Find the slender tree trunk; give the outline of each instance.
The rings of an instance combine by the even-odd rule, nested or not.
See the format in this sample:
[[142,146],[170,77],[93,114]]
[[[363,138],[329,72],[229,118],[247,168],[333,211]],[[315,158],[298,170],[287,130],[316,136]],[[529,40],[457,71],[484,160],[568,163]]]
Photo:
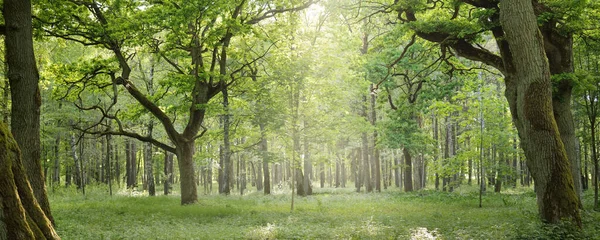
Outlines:
[[[147,185],[148,189],[148,192],[150,196],[155,196],[156,194],[154,176],[153,166],[154,166],[152,155],[153,155],[153,150],[152,152],[153,145],[150,143],[145,143],[144,156],[144,167],[146,178]],[[154,123],[153,125],[153,120],[149,120],[151,121],[147,124],[147,132],[148,136],[152,136],[153,129]]]
[[584,143],[583,146],[583,151],[582,151],[584,155],[583,161],[584,165],[582,176],[582,189],[585,190],[589,189],[589,183],[588,172],[589,174],[588,167],[588,161],[589,163],[588,155],[587,144]]
[[111,135],[106,135],[106,141],[107,145],[106,152],[106,164],[107,168],[106,171],[106,176],[109,188],[109,194],[111,197],[113,193],[112,186],[112,166],[111,162],[113,154],[113,149],[111,141],[112,137]]
[[60,150],[59,152],[60,146],[60,142],[61,138],[60,133],[58,133],[55,139],[54,152],[54,164],[53,169],[52,180],[57,186],[60,185],[60,154],[59,156]]
[[173,161],[172,154],[169,152],[165,151],[164,163],[164,167],[163,171],[164,175],[164,190],[163,188],[164,195],[168,195],[169,194],[171,189],[171,185],[173,184]]
[[[340,175],[341,173],[341,166],[339,158],[335,161],[336,168],[335,175],[335,187],[338,188],[340,187],[341,183]],[[321,188],[325,187],[324,186],[324,164],[322,161],[320,164],[321,182]]]
[[82,164],[80,164],[80,160],[81,162],[80,156],[78,156],[77,147],[77,142],[74,133],[71,133],[71,140],[70,144],[71,148],[71,153],[74,163],[73,165],[75,169],[75,185],[76,183],[78,189],[80,189],[83,187],[82,168],[81,169]]
[[[372,150],[374,173],[373,177],[375,185],[375,190],[381,193],[381,170],[380,153],[378,148],[377,150],[377,142],[378,134],[376,129],[373,132],[372,146],[373,146]],[[370,94],[371,96],[370,102],[371,108],[371,124],[375,129],[377,119],[376,110],[376,94]],[[375,84],[371,84],[370,90],[372,93]]]
[[341,187],[344,188],[346,187],[347,174],[346,173],[345,161],[342,158],[341,167],[341,173],[342,177],[341,175],[342,180],[341,183]]
[[134,140],[128,140],[125,146],[129,146],[128,148],[126,147],[127,163],[126,168],[127,166],[127,188],[134,189],[137,185],[137,146]]
[[361,166],[363,165],[361,160],[362,158],[362,152],[360,147],[359,147],[355,149],[354,160],[354,168],[355,184],[356,192],[360,192],[360,190],[362,186],[362,168]]
[[[311,183],[312,175],[312,166],[310,158],[310,151],[308,138],[305,132],[304,136],[303,147],[304,157],[303,161],[304,175],[303,181],[304,191],[307,195],[312,195],[312,181]],[[304,120],[304,131],[308,131],[307,127],[308,128],[306,120]]]
[[412,172],[412,157],[410,152],[407,147],[403,148],[403,153],[405,161],[404,172],[404,190],[405,192],[409,192],[413,191]]
[[222,103],[225,110],[223,117],[222,115],[223,129],[223,145],[222,149],[223,165],[220,166],[224,168],[223,171],[223,188],[222,193],[226,195],[230,194],[234,178],[233,169],[233,161],[231,160],[230,141],[230,125],[229,104],[228,89],[225,85],[222,89],[223,101]]
[[[596,140],[596,121],[595,117],[590,117],[589,120],[590,124],[591,152],[591,156],[593,161],[594,167],[595,176],[597,176],[598,171],[599,164],[598,163],[598,156]],[[598,200],[598,192],[599,188],[597,180],[597,178],[598,177],[594,178],[594,209],[598,209],[599,205]],[[594,101],[590,101],[590,107],[593,111],[594,107]]]
[[85,188],[89,175],[90,174],[86,174],[86,171],[84,163],[85,163],[85,134],[82,134],[81,139],[79,142],[79,159],[78,161],[80,170],[79,175],[80,173],[80,182],[81,186],[82,194],[85,195]]
[[262,163],[264,182],[263,186],[264,194],[267,195],[271,193],[271,185],[269,168],[268,147],[268,143],[266,137],[266,132],[265,128],[264,123],[259,124],[259,125],[261,133],[261,141],[260,145],[263,158],[262,159]]
[[[401,181],[400,171],[401,167],[400,157],[399,157],[394,154],[392,156],[392,159],[393,157],[395,167],[394,168],[394,174],[395,186],[398,188],[402,187],[400,183]],[[393,150],[393,154],[395,151],[396,150]]]
[[[522,146],[527,156],[527,164],[535,180],[535,188],[540,215],[545,222],[556,223],[567,217],[581,227],[581,217],[579,211],[579,201],[573,180],[570,163],[553,113],[549,66],[544,51],[544,42],[538,28],[536,18],[530,1],[504,0],[500,6],[500,18],[510,49],[511,56],[503,56],[509,72],[506,77],[506,94],[511,110],[514,122],[520,134]],[[513,66],[514,76],[510,74]]]
[[114,156],[113,160],[114,158],[115,168],[114,166],[115,172],[115,179],[117,183],[117,186],[120,187],[121,181],[121,165],[119,159],[119,149],[120,148],[116,147],[114,149],[113,147]]

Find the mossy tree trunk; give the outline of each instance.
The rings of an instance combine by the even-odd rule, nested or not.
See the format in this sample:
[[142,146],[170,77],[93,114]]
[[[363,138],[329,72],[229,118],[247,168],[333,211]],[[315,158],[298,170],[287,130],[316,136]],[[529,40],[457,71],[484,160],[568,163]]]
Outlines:
[[3,15],[6,23],[5,34],[6,56],[12,104],[11,109],[11,130],[15,137],[16,142],[22,147],[23,164],[34,194],[43,210],[51,221],[53,221],[47,196],[45,183],[40,158],[41,149],[40,140],[40,115],[41,97],[38,85],[39,79],[34,53],[32,34],[31,1],[8,0],[3,3]]
[[[547,222],[556,223],[564,219],[569,219],[577,225],[581,225],[581,217],[579,211],[579,201],[575,188],[569,160],[553,112],[552,91],[549,66],[545,51],[543,38],[538,28],[536,19],[531,2],[519,0],[504,0],[500,7],[500,21],[504,30],[506,42],[510,49],[504,49],[503,59],[506,70],[506,94],[511,110],[512,117],[520,135],[522,146],[528,158],[527,165],[535,181],[535,188],[539,210],[542,219]],[[510,55],[505,54],[509,50]]]
[[4,123],[0,123],[0,240],[17,239],[60,239],[49,219],[38,203],[34,195],[23,165],[20,151],[17,144]]

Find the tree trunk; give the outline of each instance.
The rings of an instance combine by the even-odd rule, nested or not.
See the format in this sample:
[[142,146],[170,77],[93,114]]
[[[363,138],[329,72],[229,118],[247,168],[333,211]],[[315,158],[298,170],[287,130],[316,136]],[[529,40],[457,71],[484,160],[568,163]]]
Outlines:
[[[398,188],[400,188],[401,184],[400,183],[401,179],[400,174],[401,164],[400,157],[399,157],[394,154],[393,154],[392,157],[394,161],[394,178],[395,186]],[[396,151],[394,150],[393,150],[393,153]]]
[[164,190],[163,188],[164,195],[168,195],[169,194],[171,189],[171,185],[173,184],[173,160],[172,156],[173,156],[170,152],[166,151],[165,152],[163,174],[164,172]]
[[413,191],[412,174],[412,157],[410,152],[406,147],[404,148],[403,149],[403,153],[405,160],[404,165],[405,163],[404,170],[404,190],[405,192],[409,192]]
[[8,68],[8,78],[10,87],[12,104],[11,109],[11,130],[17,143],[21,147],[21,151],[25,172],[33,190],[34,195],[42,209],[50,220],[54,222],[50,211],[50,207],[46,193],[45,178],[42,171],[40,155],[40,115],[41,97],[38,85],[39,77],[34,54],[32,34],[31,1],[21,1],[9,0],[4,2],[3,13],[6,27],[5,38],[6,60]]
[[197,189],[195,171],[194,163],[193,159],[194,149],[194,140],[190,141],[184,141],[178,142],[178,145],[176,149],[176,153],[178,161],[178,165],[180,173],[181,204],[183,205],[192,204],[197,202]]
[[[441,163],[439,163],[439,156],[440,154],[438,152],[440,147],[439,146],[439,134],[438,130],[439,130],[438,126],[438,122],[437,118],[435,114],[432,114],[433,120],[433,129],[434,127],[433,135],[435,147],[434,158],[433,162],[434,161],[437,165],[439,170],[439,166],[441,166]],[[437,170],[436,169],[434,182],[435,190],[439,190],[440,181],[439,180],[439,174]]]
[[[33,194],[33,190],[27,179],[18,146],[7,127],[4,123],[0,123],[0,239],[60,239],[55,230],[51,222],[39,205]],[[8,4],[16,4],[9,1],[5,1],[4,6],[6,12]]]
[[137,185],[137,146],[134,140],[128,140],[126,144],[127,166],[126,164],[127,170],[127,188],[131,188],[132,189],[136,187]]
[[266,134],[265,127],[263,123],[259,124],[259,125],[261,133],[261,141],[260,145],[263,158],[262,159],[262,163],[264,182],[263,186],[264,194],[266,195],[271,193],[271,184],[270,179],[268,151],[268,143],[266,138]]
[[[341,173],[340,159],[336,159],[335,164],[336,168],[335,175],[335,187],[338,188],[340,187],[341,183],[340,175]],[[321,188],[324,188],[324,164],[322,161],[320,164],[320,176],[321,174],[320,180],[320,184]]]
[[111,142],[112,136],[110,135],[106,135],[106,141],[107,145],[106,152],[106,165],[107,167],[106,172],[106,176],[109,188],[109,194],[111,197],[113,193],[112,186],[112,165],[111,161],[113,154],[113,148]]
[[[378,135],[377,130],[373,130],[373,138],[372,140],[373,144],[372,153],[373,159],[372,159],[374,170],[374,176],[372,176],[374,180],[375,186],[375,191],[381,192],[381,169],[380,156],[379,149],[377,149],[377,139]],[[371,108],[371,124],[375,129],[377,119],[376,110],[376,94],[370,94],[371,96],[370,102]],[[371,84],[370,90],[372,93],[375,84]]]
[[[303,150],[304,154],[303,163],[304,172],[303,185],[306,195],[312,195],[312,181],[311,183],[312,175],[312,166],[310,158],[310,153],[308,137],[304,133]],[[308,131],[307,127],[308,128],[306,120],[304,120],[304,131]]]
[[83,177],[82,171],[83,169],[81,168],[82,164],[80,164],[81,158],[80,160],[80,156],[77,153],[77,145],[74,133],[71,133],[71,140],[70,144],[71,148],[71,153],[73,160],[75,171],[75,185],[76,183],[78,189],[82,189],[83,185]]
[[[154,166],[153,161],[152,154],[153,156],[153,150],[152,152],[153,145],[150,143],[145,143],[144,156],[144,167],[149,196],[155,196],[156,194],[154,177],[153,166]],[[151,121],[147,124],[147,131],[148,136],[152,136],[153,128],[153,120],[149,120]]]
[[225,110],[223,117],[222,115],[223,131],[223,144],[222,151],[223,165],[220,166],[223,168],[223,179],[222,193],[226,195],[230,194],[234,178],[233,169],[233,161],[231,160],[230,141],[230,125],[229,104],[228,89],[225,85],[222,89],[223,101],[222,103]]
[[60,158],[59,154],[60,144],[60,133],[58,133],[55,139],[54,152],[54,158],[52,182],[57,185],[60,185]]
[[504,61],[509,73],[506,77],[506,94],[510,107],[514,122],[518,129],[522,145],[527,157],[527,165],[534,178],[539,211],[542,219],[547,222],[556,223],[566,218],[581,226],[581,217],[579,211],[579,201],[575,188],[569,160],[553,113],[550,77],[550,72],[544,49],[542,36],[538,28],[532,5],[530,1],[510,0],[504,0],[500,6],[500,18],[510,50],[511,56],[504,56]]
[[346,171],[345,162],[342,158],[341,163],[341,179],[342,177],[341,183],[341,187],[344,188],[346,187],[346,182],[347,178]]

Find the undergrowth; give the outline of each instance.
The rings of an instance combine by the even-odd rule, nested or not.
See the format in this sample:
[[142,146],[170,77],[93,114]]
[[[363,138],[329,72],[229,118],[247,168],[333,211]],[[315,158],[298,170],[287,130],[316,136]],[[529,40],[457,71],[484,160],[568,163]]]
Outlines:
[[[72,188],[50,190],[51,205],[59,233],[63,239],[412,239],[600,239],[600,213],[583,211],[584,231],[578,231],[567,224],[545,225],[538,220],[534,194],[528,189],[509,190],[502,194],[488,193],[483,196],[483,208],[478,208],[478,194],[475,188],[463,187],[451,193],[428,190],[411,193],[403,193],[396,189],[385,190],[381,193],[356,193],[352,189],[316,188],[313,197],[296,197],[295,208],[291,213],[289,191],[282,190],[277,194],[265,196],[254,191],[243,196],[200,195],[197,205],[179,206],[179,196],[162,196],[148,197],[143,193],[119,189],[111,198],[106,187],[88,187],[85,197]],[[586,196],[584,204],[589,207],[591,196]]]

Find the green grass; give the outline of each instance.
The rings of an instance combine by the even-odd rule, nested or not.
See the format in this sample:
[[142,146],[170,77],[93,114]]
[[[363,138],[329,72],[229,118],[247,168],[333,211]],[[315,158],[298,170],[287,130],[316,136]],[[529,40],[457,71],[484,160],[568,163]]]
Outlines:
[[[198,205],[179,206],[179,196],[133,196],[124,190],[110,198],[103,187],[87,189],[87,195],[83,196],[72,189],[62,189],[50,192],[51,207],[57,223],[57,230],[63,239],[356,239],[410,239],[419,235],[430,234],[443,239],[600,239],[600,213],[588,211],[584,212],[585,227],[583,232],[572,231],[568,225],[552,226],[543,225],[538,221],[534,194],[528,189],[512,190],[502,194],[487,193],[483,199],[483,208],[478,208],[478,196],[475,188],[464,187],[453,193],[426,191],[411,193],[403,193],[395,189],[373,194],[356,193],[349,189],[316,189],[316,195],[304,198],[296,198],[295,211],[290,213],[290,194],[280,194],[265,196],[259,193],[251,193],[244,196],[235,195],[231,196],[200,196]],[[585,196],[586,207],[591,208],[591,196]]]

